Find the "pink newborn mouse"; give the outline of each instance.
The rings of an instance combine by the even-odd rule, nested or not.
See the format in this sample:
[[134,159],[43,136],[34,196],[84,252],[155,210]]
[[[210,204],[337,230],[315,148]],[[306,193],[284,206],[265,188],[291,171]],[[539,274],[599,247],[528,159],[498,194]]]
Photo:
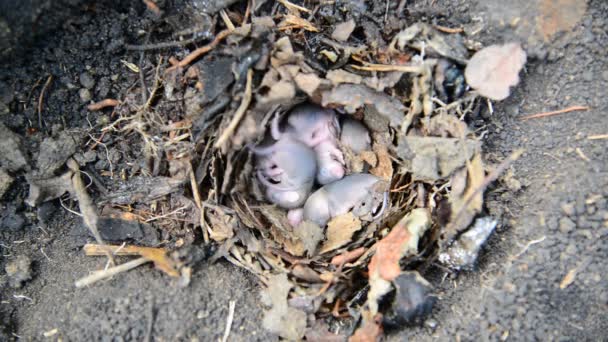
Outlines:
[[317,157],[317,162],[318,168],[316,177],[319,184],[327,184],[344,177],[344,163],[343,154],[337,146],[337,142],[339,131],[339,125],[336,113],[333,110],[310,104],[296,106],[287,117],[286,123],[280,127],[278,116],[273,119],[271,130],[272,136],[278,140],[283,136],[287,135],[301,142],[314,149]]
[[266,196],[268,200],[277,205],[284,208],[289,209],[301,207],[310,193],[313,185],[317,168],[315,152],[302,143],[286,136],[268,147],[256,148],[252,148],[256,156],[256,175],[258,179],[266,188]]
[[382,180],[374,175],[360,173],[347,176],[340,180],[324,186],[310,195],[305,204],[303,209],[303,220],[311,221],[322,227],[332,218],[350,211],[356,216],[365,220],[372,220],[381,216],[388,203],[388,191],[378,191],[376,184]]

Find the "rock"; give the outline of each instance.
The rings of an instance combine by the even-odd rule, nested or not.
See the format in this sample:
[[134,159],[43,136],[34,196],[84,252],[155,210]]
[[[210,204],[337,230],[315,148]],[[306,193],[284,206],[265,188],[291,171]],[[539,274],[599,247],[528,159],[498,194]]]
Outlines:
[[79,91],[79,95],[82,102],[84,103],[88,103],[91,99],[92,98],[91,94],[89,90],[85,88],[81,88]]
[[0,217],[0,231],[8,231],[15,232],[19,231],[23,228],[25,224],[25,220],[21,213],[17,213],[17,207],[13,203],[9,203],[4,209]]
[[562,233],[566,234],[572,231],[576,228],[576,224],[570,219],[568,217],[564,217],[560,219],[559,224],[559,229]]
[[429,313],[437,300],[436,296],[432,295],[432,285],[427,281],[416,271],[407,271],[398,276],[393,282],[396,292],[390,303],[388,303],[388,309],[384,314],[382,321],[383,326],[388,330],[400,328],[404,325],[412,325],[421,324]]
[[4,169],[0,168],[0,199],[10,187],[14,179],[14,178],[7,173]]
[[0,124],[0,165],[10,172],[15,172],[25,168],[25,169],[29,168],[26,156],[22,149],[22,141],[20,136],[13,132],[1,123]]
[[31,261],[29,257],[21,255],[6,264],[5,270],[9,278],[9,283],[11,287],[16,288],[21,288],[24,282],[28,281],[32,278]]
[[65,131],[63,131],[55,138],[50,137],[45,139],[40,146],[40,150],[37,161],[38,176],[43,177],[49,177],[54,175],[56,171],[63,167],[68,158],[73,155],[76,151],[78,144],[74,136]]
[[88,72],[84,72],[80,74],[79,79],[80,83],[83,87],[87,89],[91,89],[94,87],[95,83],[95,81],[93,77]]
[[576,215],[575,207],[573,203],[563,203],[561,206],[563,213],[570,217]]

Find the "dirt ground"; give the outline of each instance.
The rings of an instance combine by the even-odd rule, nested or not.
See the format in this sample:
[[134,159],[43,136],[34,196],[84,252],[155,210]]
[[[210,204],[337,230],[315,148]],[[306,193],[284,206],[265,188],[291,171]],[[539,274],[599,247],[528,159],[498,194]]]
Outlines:
[[[591,0],[582,10],[569,0],[549,1],[427,1],[406,2],[412,22],[420,20],[452,27],[480,24],[479,40],[485,44],[515,40],[521,42],[530,56],[521,82],[509,99],[493,105],[493,113],[483,113],[476,120],[488,130],[484,141],[488,161],[498,163],[519,147],[527,150],[513,166],[513,177],[497,182],[487,194],[486,208],[500,223],[480,259],[478,270],[448,276],[439,268],[429,275],[441,300],[422,327],[409,327],[388,336],[387,340],[596,340],[605,340],[608,327],[608,283],[605,260],[608,254],[608,138],[589,140],[589,136],[608,134],[608,59],[605,52],[608,45],[608,2]],[[53,202],[34,210],[24,203],[28,189],[21,175],[3,197],[0,232],[0,340],[45,340],[45,332],[51,339],[76,340],[219,340],[223,334],[230,299],[237,302],[230,340],[240,341],[273,340],[260,324],[262,311],[256,281],[251,275],[223,261],[215,263],[203,262],[194,270],[191,284],[184,288],[147,265],[87,288],[75,289],[74,281],[101,267],[105,260],[84,256],[80,247],[88,238],[80,219]],[[13,131],[23,136],[28,154],[34,156],[45,133],[29,130],[38,125],[37,101],[40,90],[51,73],[54,79],[47,91],[44,124],[49,131],[89,127],[88,121],[100,120],[85,109],[89,99],[119,97],[138,77],[126,72],[121,60],[137,61],[139,54],[122,50],[123,43],[133,41],[137,31],[150,24],[142,3],[69,1],[33,3],[32,7],[14,7],[2,0],[0,47],[18,46],[6,54],[0,69],[0,120]],[[17,289],[9,286],[5,268],[8,262],[24,256],[32,260],[32,279]],[[566,108],[573,105],[590,106],[590,110],[525,121],[517,119],[523,115]],[[23,27],[34,27],[34,35]]]

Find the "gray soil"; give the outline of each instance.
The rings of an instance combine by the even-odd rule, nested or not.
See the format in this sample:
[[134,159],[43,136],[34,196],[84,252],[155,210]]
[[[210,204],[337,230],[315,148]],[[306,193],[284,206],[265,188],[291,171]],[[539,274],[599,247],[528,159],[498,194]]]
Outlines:
[[[420,327],[407,327],[388,336],[388,340],[595,340],[605,340],[608,329],[608,287],[606,260],[608,252],[608,139],[590,140],[587,136],[608,134],[608,59],[605,52],[608,45],[608,3],[602,0],[590,1],[583,16],[573,27],[544,39],[538,29],[539,6],[536,1],[426,1],[407,6],[412,17],[452,27],[482,22],[484,28],[476,37],[485,44],[515,40],[522,42],[530,57],[521,81],[510,98],[493,106],[494,113],[482,113],[474,124],[487,130],[485,146],[487,161],[498,163],[519,147],[527,150],[512,168],[513,177],[497,182],[486,195],[487,210],[501,223],[484,250],[477,271],[448,275],[438,268],[428,274],[440,298],[430,318]],[[3,198],[0,234],[0,340],[43,340],[45,331],[65,340],[191,340],[218,340],[223,334],[230,300],[237,301],[230,339],[240,341],[274,339],[260,326],[262,310],[258,295],[259,286],[251,275],[225,262],[202,262],[194,269],[191,283],[186,288],[147,265],[87,288],[75,289],[73,281],[103,266],[104,258],[85,257],[80,248],[86,239],[80,219],[62,209],[57,202],[35,210],[24,204],[28,185],[19,176]],[[48,17],[58,13],[55,20],[44,19],[35,35],[22,28],[40,21],[31,15],[32,8],[11,8],[10,19],[0,17],[0,47],[23,43],[0,67],[0,83],[16,94],[9,102],[1,91],[3,103],[11,103],[7,110],[1,108],[0,121],[24,138],[28,156],[35,156],[40,141],[51,131],[88,126],[87,119],[95,122],[97,114],[87,113],[84,101],[87,90],[93,100],[119,96],[138,79],[120,63],[120,59],[136,62],[139,54],[124,51],[121,44],[134,41],[134,34],[151,20],[140,2],[133,8],[108,1],[93,3],[73,1],[50,7]],[[4,266],[24,256],[31,260],[31,279],[15,289]],[[526,114],[555,110],[575,105],[590,106],[590,110],[525,121],[517,119]],[[45,103],[44,130],[31,131],[39,126],[36,108],[40,88],[50,74],[54,75]],[[560,289],[560,284],[570,272],[572,283]],[[6,35],[6,27],[12,28],[13,36]],[[565,6],[574,1],[554,1]],[[36,9],[46,8],[44,0]]]

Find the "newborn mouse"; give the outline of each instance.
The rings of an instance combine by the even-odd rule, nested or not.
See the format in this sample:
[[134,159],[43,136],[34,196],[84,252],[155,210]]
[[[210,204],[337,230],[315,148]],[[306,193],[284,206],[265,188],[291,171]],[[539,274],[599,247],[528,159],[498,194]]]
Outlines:
[[366,220],[372,220],[381,216],[388,203],[388,192],[383,190],[379,191],[377,186],[378,182],[383,182],[380,178],[370,174],[357,173],[347,176],[342,179],[326,185],[314,192],[306,201],[304,205],[303,220],[311,221],[322,227],[332,218],[350,211],[356,216]]
[[259,148],[252,148],[256,156],[256,175],[258,179],[266,188],[266,196],[268,200],[277,205],[284,208],[289,209],[301,207],[312,189],[317,169],[316,155],[312,149],[300,142],[285,136],[271,146]]

